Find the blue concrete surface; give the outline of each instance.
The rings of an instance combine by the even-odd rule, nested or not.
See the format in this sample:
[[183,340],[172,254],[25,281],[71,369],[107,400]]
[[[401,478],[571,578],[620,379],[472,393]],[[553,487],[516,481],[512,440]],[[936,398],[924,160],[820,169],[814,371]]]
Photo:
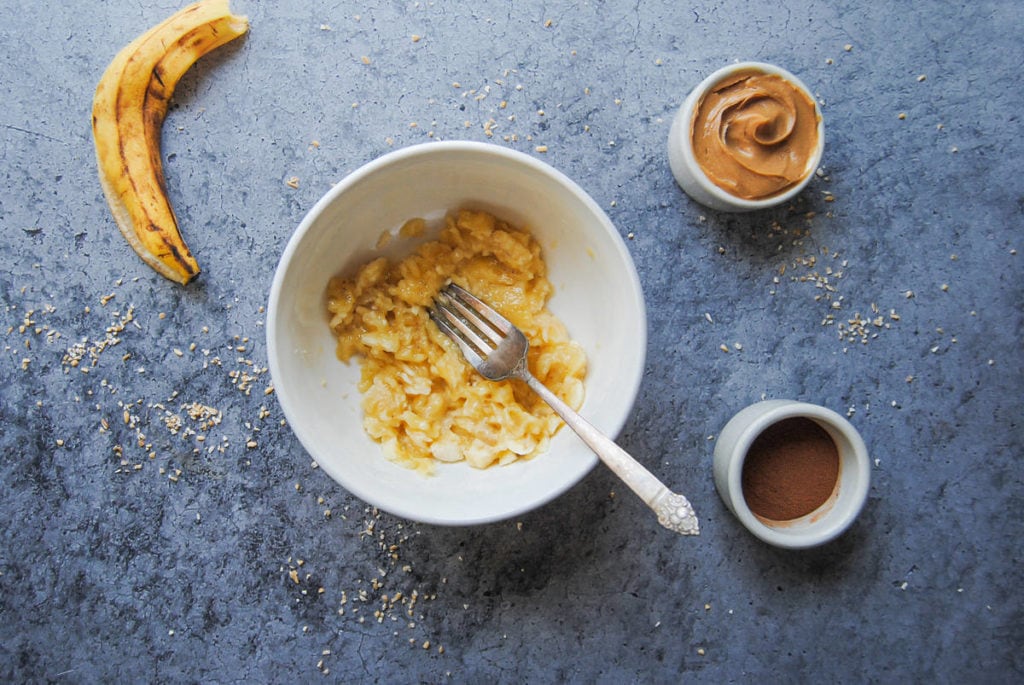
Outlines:
[[[167,183],[187,240],[205,270],[199,281],[182,289],[151,272],[126,246],[109,216],[97,181],[89,116],[95,82],[121,45],[180,6],[172,2],[109,3],[89,0],[74,4],[0,4],[1,160],[0,233],[3,351],[0,362],[0,678],[7,682],[885,682],[1020,682],[1024,676],[1021,459],[1024,181],[1019,3],[646,2],[373,3],[234,0],[233,8],[251,18],[251,34],[200,61],[181,83],[164,130]],[[650,334],[646,379],[620,442],[696,505],[704,533],[697,539],[674,538],[601,468],[563,497],[521,519],[465,530],[419,525],[370,510],[311,465],[268,389],[263,308],[277,257],[297,223],[332,183],[383,152],[432,139],[490,141],[534,154],[573,177],[607,210],[633,254],[648,299]],[[822,172],[792,206],[745,216],[717,214],[694,204],[673,183],[664,148],[672,115],[692,86],[723,64],[742,58],[774,62],[799,75],[821,99],[828,134]],[[875,469],[868,505],[852,531],[824,548],[796,554],[761,545],[732,519],[713,489],[710,467],[714,438],[733,412],[761,398],[788,397],[822,404],[850,417],[870,448]],[[847,322],[865,319],[865,342]]]

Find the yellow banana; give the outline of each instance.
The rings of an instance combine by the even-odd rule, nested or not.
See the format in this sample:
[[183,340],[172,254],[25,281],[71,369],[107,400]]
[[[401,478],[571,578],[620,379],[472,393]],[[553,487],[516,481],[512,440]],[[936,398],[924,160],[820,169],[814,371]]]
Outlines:
[[119,52],[101,77],[94,96],[92,122],[101,185],[114,218],[124,237],[141,258],[163,276],[184,285],[200,272],[199,266],[181,236],[173,210],[167,198],[160,148],[161,132],[169,101],[179,80],[198,58],[248,31],[247,18],[230,14],[228,0],[203,0],[181,10],[141,35]]

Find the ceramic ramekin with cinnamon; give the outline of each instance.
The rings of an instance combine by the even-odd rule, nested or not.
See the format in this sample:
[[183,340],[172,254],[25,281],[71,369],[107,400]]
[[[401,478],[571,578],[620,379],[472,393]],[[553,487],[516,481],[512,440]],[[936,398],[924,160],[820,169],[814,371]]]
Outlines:
[[849,528],[864,507],[870,483],[870,464],[867,448],[859,433],[848,421],[832,410],[813,404],[789,400],[766,400],[742,409],[723,428],[714,451],[714,481],[723,501],[741,523],[759,539],[776,546],[795,549],[817,546],[833,540]]

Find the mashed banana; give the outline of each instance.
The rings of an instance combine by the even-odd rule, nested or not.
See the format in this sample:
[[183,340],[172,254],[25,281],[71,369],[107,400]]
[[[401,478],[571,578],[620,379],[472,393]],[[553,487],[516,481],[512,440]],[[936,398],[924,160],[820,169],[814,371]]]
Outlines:
[[[350,279],[332,278],[327,289],[327,305],[339,360],[347,362],[356,354],[360,357],[365,430],[393,461],[429,473],[437,462],[467,461],[472,467],[483,468],[534,456],[546,449],[561,420],[520,380],[489,382],[465,362],[456,346],[428,319],[427,310],[440,288],[450,279],[490,304],[521,329],[530,341],[529,366],[534,376],[577,410],[583,402],[586,357],[581,347],[570,340],[563,324],[544,307],[552,292],[538,242],[529,234],[483,212],[462,210],[448,216],[438,239],[420,246],[412,255],[393,265],[383,257],[367,263]],[[405,226],[422,230],[422,220],[413,220]]]

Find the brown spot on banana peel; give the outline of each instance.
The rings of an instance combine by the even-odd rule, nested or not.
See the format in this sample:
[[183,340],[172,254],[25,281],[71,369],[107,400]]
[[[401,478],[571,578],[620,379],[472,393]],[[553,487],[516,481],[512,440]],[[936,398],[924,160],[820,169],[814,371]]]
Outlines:
[[169,249],[175,261],[180,264],[182,269],[188,273],[188,280],[190,280],[199,274],[201,270],[186,248],[186,254],[182,255],[179,251],[179,247],[171,243],[167,243]]
[[[165,248],[162,254],[169,255],[179,267],[180,271],[187,275],[186,279],[182,284],[184,285],[193,278],[201,273],[201,270],[185,244],[181,242],[180,246],[174,242],[168,240],[163,230],[154,224],[150,223],[146,228],[150,231],[155,232]],[[180,250],[184,248],[184,253]]]

